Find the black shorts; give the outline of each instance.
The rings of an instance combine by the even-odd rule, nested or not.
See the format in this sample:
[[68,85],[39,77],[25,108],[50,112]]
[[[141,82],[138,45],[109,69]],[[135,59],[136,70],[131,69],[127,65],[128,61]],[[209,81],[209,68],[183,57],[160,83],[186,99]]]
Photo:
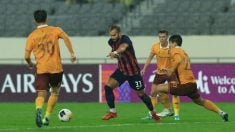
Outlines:
[[50,73],[36,74],[36,81],[35,79],[36,86],[36,90],[46,90],[48,91],[50,87],[60,87],[62,80],[62,78],[63,72],[59,73],[55,73],[51,74]]
[[140,74],[139,72],[137,75],[130,76],[124,75],[119,69],[115,69],[117,70],[109,77],[112,78],[118,81],[119,82],[119,86],[123,84],[125,81],[129,81],[128,82],[131,88],[137,91],[142,90],[145,88],[144,85],[144,83],[141,75]]

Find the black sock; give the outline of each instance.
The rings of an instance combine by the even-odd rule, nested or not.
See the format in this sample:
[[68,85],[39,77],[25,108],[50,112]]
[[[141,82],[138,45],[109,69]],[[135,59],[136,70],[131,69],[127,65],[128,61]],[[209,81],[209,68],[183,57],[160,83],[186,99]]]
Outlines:
[[145,94],[143,96],[139,96],[144,103],[147,107],[149,110],[149,111],[153,111],[153,108],[150,97]]
[[114,95],[113,90],[112,88],[106,85],[105,85],[104,89],[105,87],[105,95],[107,103],[110,109],[111,108],[115,108],[114,99],[115,99]]

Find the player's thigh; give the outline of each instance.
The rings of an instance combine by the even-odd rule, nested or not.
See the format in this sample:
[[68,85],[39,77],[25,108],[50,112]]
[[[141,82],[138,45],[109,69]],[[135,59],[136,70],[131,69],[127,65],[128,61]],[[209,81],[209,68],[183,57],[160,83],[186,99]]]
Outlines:
[[35,78],[36,90],[39,91],[48,91],[49,87],[49,74],[48,73],[45,73],[41,74],[36,74],[36,78],[35,76],[36,80]]
[[155,84],[156,85],[165,83],[168,79],[168,76],[165,74],[156,74],[154,78],[153,84]]
[[141,91],[142,90],[145,88],[142,76],[139,74],[137,75],[136,75],[128,77],[128,79],[127,79],[129,83],[131,88],[137,91]]
[[115,88],[119,86],[119,82],[115,79],[111,77],[108,79],[108,81],[106,85],[112,88]]
[[158,84],[156,88],[155,89],[156,92],[160,95],[161,94],[165,94],[169,93],[169,84]]
[[204,99],[202,99],[197,88],[197,84],[195,82],[193,85],[192,83],[190,87],[192,90],[192,92],[187,96],[193,100],[198,100],[200,104],[200,101],[202,103]]
[[200,97],[200,94],[198,92],[196,83],[189,83],[185,84],[178,84],[177,87],[172,87],[171,85],[170,89],[170,93],[173,95],[183,96],[187,96],[192,99],[196,99]]
[[63,72],[59,72],[61,73],[56,73],[50,74],[50,81],[49,82],[51,87],[54,89],[60,88],[60,86],[62,82]]
[[192,101],[197,104],[203,106],[204,102],[205,104],[205,99],[201,98],[202,97],[198,97],[196,98],[192,98]]
[[119,86],[125,82],[126,81],[126,77],[120,70],[116,69],[115,71],[110,77],[107,83],[108,86],[114,88]]
[[152,83],[151,87],[151,91],[150,94],[152,97],[156,97],[157,93],[157,85],[153,83]]

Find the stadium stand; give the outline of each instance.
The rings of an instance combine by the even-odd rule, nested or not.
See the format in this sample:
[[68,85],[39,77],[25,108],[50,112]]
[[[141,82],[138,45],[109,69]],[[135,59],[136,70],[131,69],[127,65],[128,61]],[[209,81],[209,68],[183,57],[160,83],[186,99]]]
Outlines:
[[108,26],[119,21],[124,16],[126,12],[126,8],[124,4],[120,3],[114,3],[116,4],[111,3],[107,0],[90,0],[82,2],[76,2],[72,4],[68,4],[67,1],[55,0],[34,0],[36,1],[24,0],[20,1],[16,0],[10,0],[12,1],[4,0],[0,0],[0,11],[2,15],[0,22],[1,23],[0,30],[1,28],[0,35],[1,37],[16,36],[26,36],[34,28],[32,15],[35,9],[44,9],[48,12],[49,16],[49,24],[62,27],[66,31],[67,31],[69,35],[74,36],[95,36],[102,35],[106,34]]
[[[48,12],[49,18],[49,24],[62,27],[71,36],[98,36],[107,35],[107,27],[112,24],[119,24],[124,27],[125,33],[132,35],[155,35],[156,31],[152,31],[155,30],[166,29],[173,33],[179,33],[185,35],[220,35],[235,34],[235,28],[233,23],[235,19],[235,12],[234,0],[177,0],[157,0],[159,1],[151,0],[33,0],[35,1],[27,0],[0,0],[0,37],[6,37],[13,36],[17,37],[26,36],[35,28],[32,16],[34,10],[39,9],[44,9]],[[147,3],[147,5],[143,4]]]
[[234,10],[230,0],[224,0],[220,1],[216,0],[186,0],[188,1],[182,0],[166,0],[162,3],[157,3],[152,5],[150,9],[152,13],[145,15],[141,16],[139,21],[139,25],[132,27],[129,34],[142,35],[155,35],[155,32],[153,32],[153,29],[159,30],[162,29],[166,29],[173,33],[179,33],[185,35],[206,35],[229,34],[233,34],[235,31],[235,29],[232,29],[233,25],[232,22],[234,19]]

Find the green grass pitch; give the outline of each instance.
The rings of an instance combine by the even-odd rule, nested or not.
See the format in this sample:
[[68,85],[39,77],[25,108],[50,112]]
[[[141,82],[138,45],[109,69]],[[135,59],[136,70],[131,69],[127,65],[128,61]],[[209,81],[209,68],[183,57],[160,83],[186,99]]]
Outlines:
[[[142,117],[146,116],[147,112],[147,109],[144,104],[140,103],[120,103],[116,104],[118,114],[118,118],[113,119],[108,121],[101,120],[101,118],[108,110],[106,104],[100,103],[58,103],[51,118],[49,127],[38,128],[36,127],[34,117],[35,119],[35,112],[34,103],[0,103],[1,108],[0,109],[0,132],[10,131],[11,132],[17,131],[18,132],[45,132],[43,131],[52,132],[155,132],[168,132],[166,131],[175,132],[231,132],[235,130],[234,113],[235,107],[235,103],[217,103],[217,105],[227,112],[229,115],[230,122],[223,122],[221,118],[218,115],[192,103],[181,103],[180,107],[181,107],[180,115],[181,121],[174,121],[173,117],[167,117],[162,119],[160,123],[156,123],[151,120],[141,120]],[[58,111],[63,108],[69,108],[73,113],[73,119],[69,122],[60,122],[57,117]],[[157,110],[158,111],[162,111],[162,106],[163,105],[159,104]]]

